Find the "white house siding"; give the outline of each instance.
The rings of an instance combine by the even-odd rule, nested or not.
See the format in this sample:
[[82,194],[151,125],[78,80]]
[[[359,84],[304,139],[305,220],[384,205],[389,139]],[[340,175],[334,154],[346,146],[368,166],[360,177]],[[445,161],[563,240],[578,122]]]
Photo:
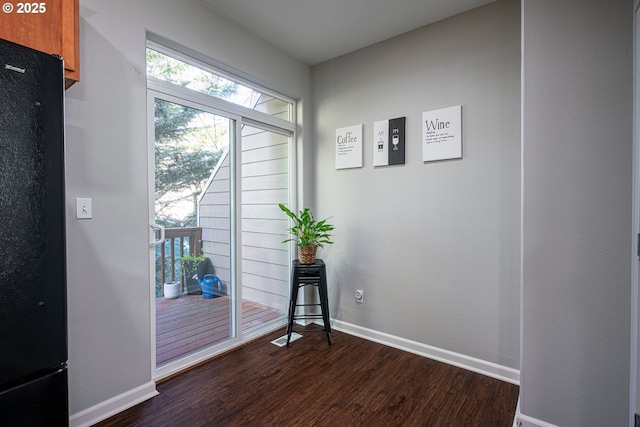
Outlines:
[[[287,219],[278,207],[278,203],[288,203],[288,172],[288,137],[245,125],[242,132],[241,171],[241,221],[240,228],[242,235],[242,271],[240,275],[243,299],[252,301],[285,311],[288,303],[288,289],[289,261],[288,245],[281,243],[286,237]],[[200,202],[200,225],[203,229],[203,253],[212,260],[217,275],[227,287],[230,279],[230,240],[229,155],[225,154]]]
[[202,229],[203,251],[204,255],[210,258],[215,268],[215,274],[222,280],[224,284],[228,285],[230,278],[230,183],[229,155],[225,153],[215,171],[215,178],[210,181],[199,204],[199,225]]
[[288,108],[288,104],[280,100],[270,96],[263,94],[258,101],[254,107],[254,110],[266,113],[266,114],[286,120],[290,120],[290,114]]

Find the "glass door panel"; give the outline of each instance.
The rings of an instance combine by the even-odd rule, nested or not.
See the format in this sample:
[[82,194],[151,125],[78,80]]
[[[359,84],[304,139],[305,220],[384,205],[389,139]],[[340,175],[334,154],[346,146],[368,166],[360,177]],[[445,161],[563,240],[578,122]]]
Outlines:
[[166,99],[155,98],[155,144],[154,148],[155,192],[155,223],[165,228],[164,242],[155,247],[156,368],[165,365],[235,337],[235,293],[232,278],[231,200],[230,145],[235,133],[235,121],[219,115]]
[[290,257],[287,244],[281,242],[286,239],[287,219],[278,206],[279,203],[287,204],[289,199],[289,151],[290,135],[245,124],[242,128],[241,155],[241,221],[242,243],[241,250],[242,322],[242,331],[247,332],[283,318],[287,310],[288,304]]

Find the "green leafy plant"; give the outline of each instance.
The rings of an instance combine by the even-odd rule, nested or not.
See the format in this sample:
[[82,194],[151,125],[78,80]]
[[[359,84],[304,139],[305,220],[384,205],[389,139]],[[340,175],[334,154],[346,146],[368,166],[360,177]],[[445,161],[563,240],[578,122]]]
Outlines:
[[195,273],[197,273],[200,263],[205,260],[205,255],[199,255],[195,256],[193,255],[185,255],[180,258],[180,262],[182,274],[183,279],[185,280],[185,284],[189,284],[190,280]]
[[290,218],[294,221],[294,226],[287,230],[295,237],[283,241],[283,243],[292,241],[296,241],[296,245],[300,247],[309,246],[324,247],[325,244],[333,244],[329,232],[333,230],[334,226],[326,222],[329,218],[319,221],[316,220],[309,208],[305,208],[297,215],[282,204],[279,204],[280,209]]
[[204,255],[184,255],[180,257],[181,273],[182,284],[186,287],[186,292],[191,293],[201,290],[197,280],[192,276],[197,275],[200,265],[205,259]]
[[198,256],[190,255],[184,255],[180,257],[181,266],[184,268],[185,264],[185,262],[189,263],[190,262],[197,265],[198,264],[203,261],[204,261],[205,257],[204,255],[196,255]]

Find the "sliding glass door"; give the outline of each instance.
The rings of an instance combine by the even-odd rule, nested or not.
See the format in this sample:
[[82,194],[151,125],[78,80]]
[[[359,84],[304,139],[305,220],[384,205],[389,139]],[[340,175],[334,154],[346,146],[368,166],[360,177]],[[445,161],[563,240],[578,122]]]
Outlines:
[[147,67],[151,245],[150,256],[152,273],[154,378],[161,378],[244,342],[275,327],[283,327],[287,310],[290,257],[289,245],[282,243],[286,238],[287,218],[278,208],[279,203],[290,204],[292,189],[292,143],[295,126],[293,101],[210,67],[204,63],[149,41],[147,52]]

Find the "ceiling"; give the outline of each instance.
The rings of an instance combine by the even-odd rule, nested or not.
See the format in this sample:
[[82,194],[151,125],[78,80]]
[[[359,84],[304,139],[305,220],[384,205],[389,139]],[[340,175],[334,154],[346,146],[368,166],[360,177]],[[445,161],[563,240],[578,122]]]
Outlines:
[[207,5],[223,16],[307,64],[314,65],[460,13],[494,1],[489,0],[278,0],[201,0]]

